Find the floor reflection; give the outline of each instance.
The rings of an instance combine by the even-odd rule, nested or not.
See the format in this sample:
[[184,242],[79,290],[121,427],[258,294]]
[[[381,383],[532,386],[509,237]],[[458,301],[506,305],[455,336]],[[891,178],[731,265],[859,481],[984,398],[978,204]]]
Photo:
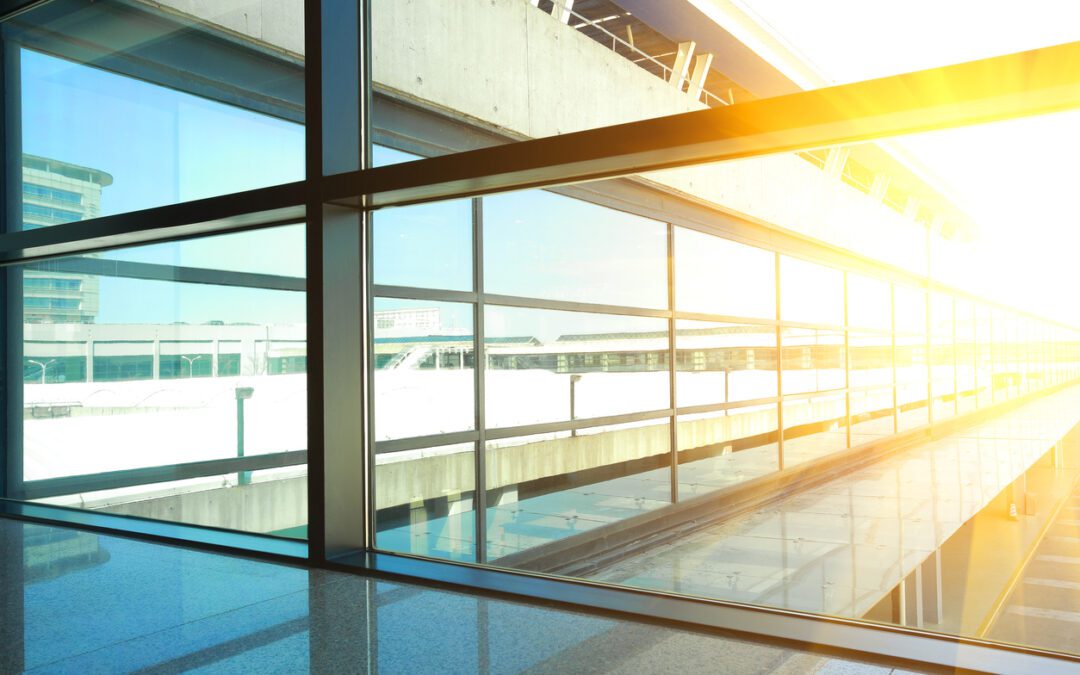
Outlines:
[[838,666],[888,674],[889,670],[758,643],[444,591],[345,574],[270,563],[0,518],[0,672],[375,672],[444,673],[709,671],[720,662],[738,672],[805,672]]

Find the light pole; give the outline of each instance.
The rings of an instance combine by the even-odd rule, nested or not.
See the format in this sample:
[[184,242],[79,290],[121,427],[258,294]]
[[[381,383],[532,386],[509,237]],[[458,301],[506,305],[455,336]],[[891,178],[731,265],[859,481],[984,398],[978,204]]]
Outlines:
[[[253,387],[236,387],[235,392],[237,407],[237,458],[244,458],[244,401],[251,398],[254,390]],[[251,481],[251,476],[249,471],[238,471],[238,485],[248,485]]]
[[[570,421],[573,422],[576,417],[575,405],[576,393],[576,386],[583,376],[580,374],[572,374],[570,378],[570,396],[569,400],[570,408]],[[577,437],[577,431],[574,427],[571,431],[571,437]]]
[[[180,355],[180,358],[187,362],[189,367],[189,378],[193,376],[193,363],[204,357],[202,355],[198,355],[194,357],[190,357],[185,355]],[[182,371],[181,376],[182,378]]]
[[55,363],[55,359],[51,359],[46,362],[43,362],[32,359],[27,359],[28,362],[36,365],[41,368],[41,384],[46,384],[46,371],[48,366]]

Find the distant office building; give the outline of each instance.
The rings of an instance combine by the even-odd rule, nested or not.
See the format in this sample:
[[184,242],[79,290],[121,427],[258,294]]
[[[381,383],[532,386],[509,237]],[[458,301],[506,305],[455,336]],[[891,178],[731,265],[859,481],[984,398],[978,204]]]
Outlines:
[[376,337],[395,337],[439,334],[443,328],[440,308],[411,308],[409,309],[398,309],[375,312]]
[[[105,172],[60,161],[31,155],[23,155],[22,220],[24,229],[33,229],[94,218],[100,216],[102,188],[112,184],[112,177]],[[99,309],[99,283],[97,277],[71,273],[46,271],[27,268],[24,273],[24,323],[94,323]]]

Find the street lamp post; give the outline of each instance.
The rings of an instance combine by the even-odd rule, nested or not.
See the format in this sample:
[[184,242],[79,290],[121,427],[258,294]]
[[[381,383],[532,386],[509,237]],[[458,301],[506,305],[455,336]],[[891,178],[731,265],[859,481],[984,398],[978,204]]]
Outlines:
[[[576,412],[575,408],[576,398],[576,386],[583,376],[580,374],[572,374],[570,378],[570,395],[569,399],[570,409],[570,421],[573,422],[576,418]],[[576,438],[577,434],[576,427],[571,430],[571,436]]]
[[[180,358],[187,362],[189,367],[189,378],[193,376],[193,363],[204,357],[202,355],[198,355],[194,357],[190,357],[185,355],[180,355]],[[181,376],[182,378],[182,371]]]
[[46,362],[43,362],[32,359],[26,359],[29,363],[37,365],[41,368],[41,384],[46,384],[46,371],[48,366],[55,363],[55,359],[51,359]]
[[[253,387],[236,387],[235,394],[237,406],[237,458],[244,458],[244,401],[251,398],[254,390]],[[251,481],[251,471],[238,471],[238,485],[248,485]]]

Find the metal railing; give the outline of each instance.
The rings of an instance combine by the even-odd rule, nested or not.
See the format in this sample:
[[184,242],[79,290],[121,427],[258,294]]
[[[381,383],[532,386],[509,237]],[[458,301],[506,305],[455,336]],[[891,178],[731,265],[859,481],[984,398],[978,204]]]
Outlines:
[[[598,20],[591,20],[567,7],[561,1],[557,0],[553,3],[555,8],[580,21],[581,22],[571,27],[575,29],[579,29],[586,26],[593,27],[611,38],[611,50],[619,55],[617,45],[621,45],[631,52],[640,55],[641,59],[627,59],[649,72],[653,72],[641,65],[641,61],[648,61],[660,69],[659,77],[665,81],[670,82],[675,73],[673,69],[629,42],[603,27]],[[715,94],[706,89],[703,80],[700,94],[696,97],[699,101],[704,97],[704,103],[711,107],[732,105],[730,101]],[[533,6],[539,6],[529,0],[524,0]],[[678,85],[682,91],[683,82]],[[690,82],[685,77],[684,82]],[[606,43],[596,40],[600,44]]]

